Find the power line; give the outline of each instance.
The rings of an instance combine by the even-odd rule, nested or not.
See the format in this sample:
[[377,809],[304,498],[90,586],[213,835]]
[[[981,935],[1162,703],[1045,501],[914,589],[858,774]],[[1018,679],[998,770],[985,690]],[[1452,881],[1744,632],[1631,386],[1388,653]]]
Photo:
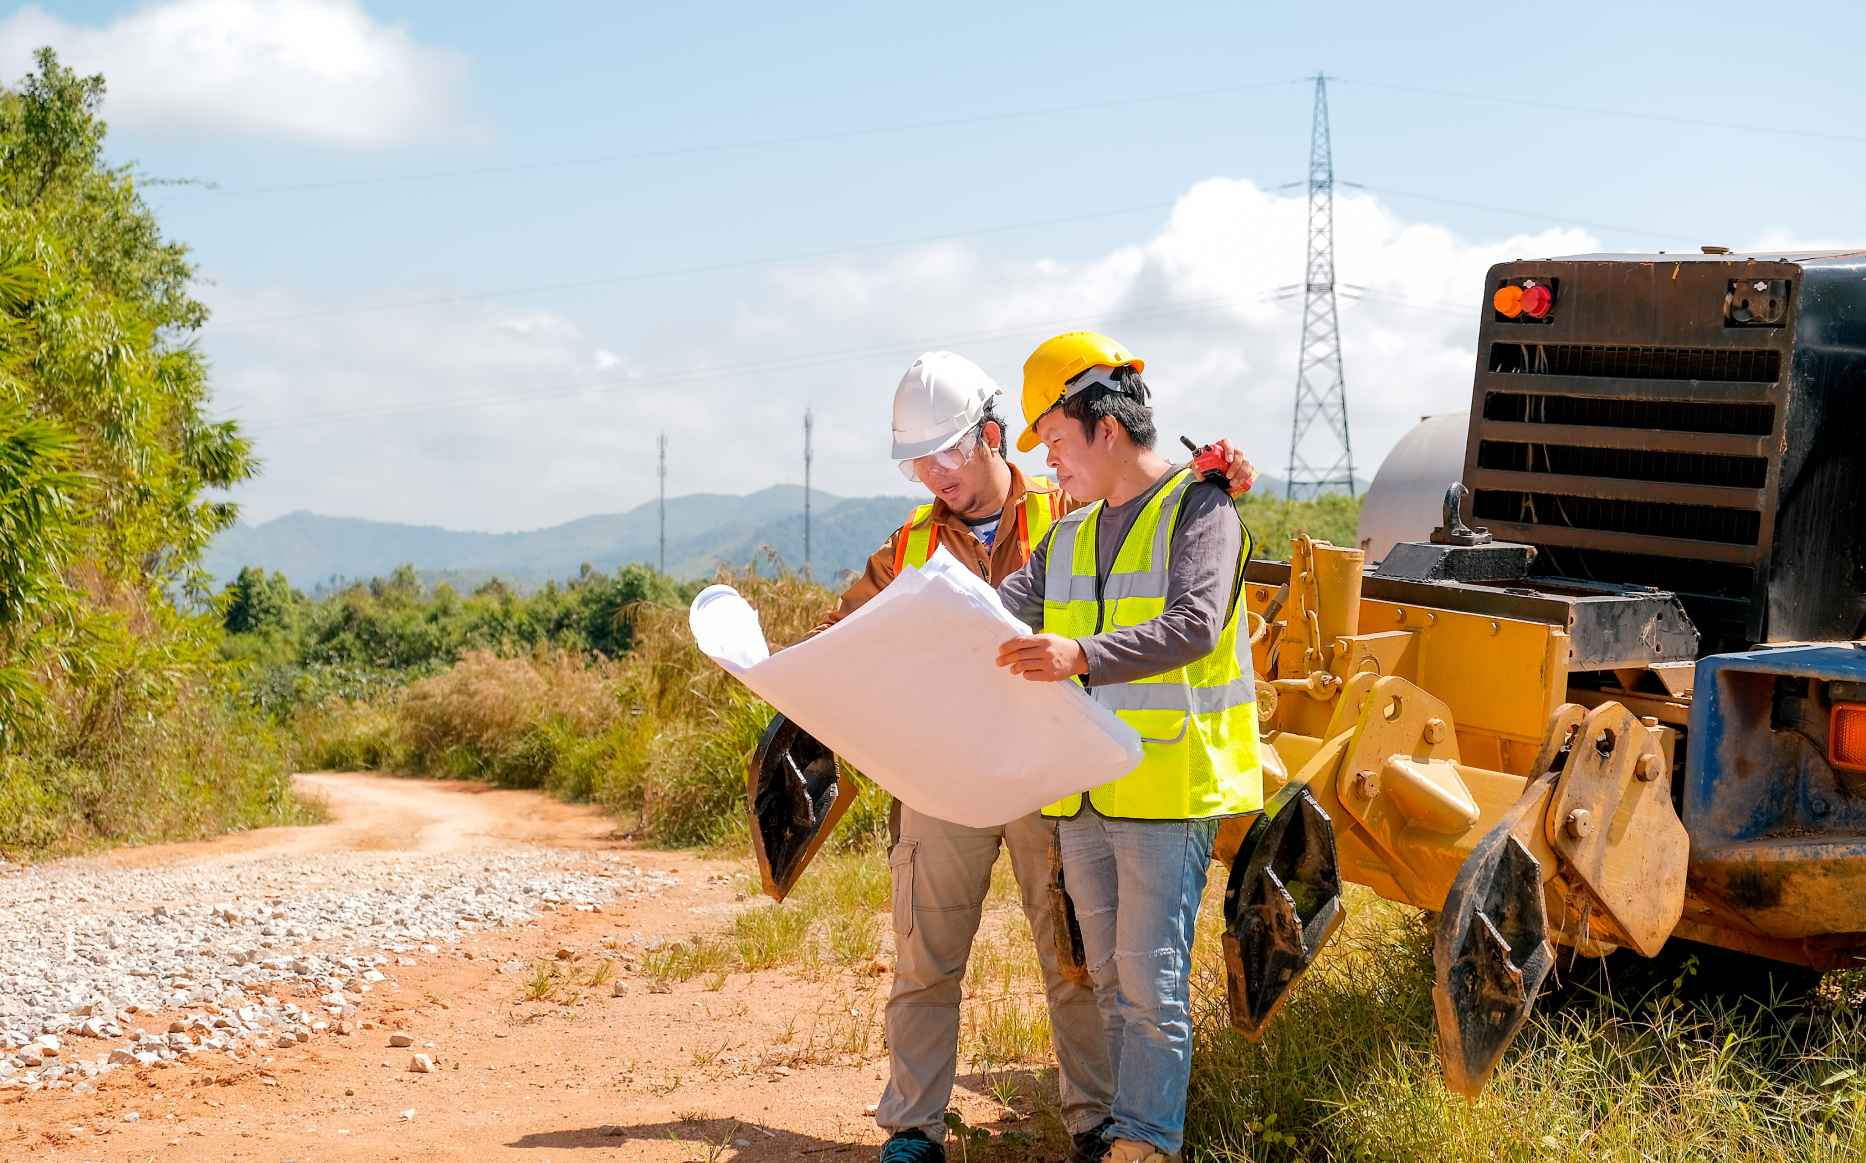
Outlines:
[[1086,319],[1082,316],[1030,322],[998,330],[799,354],[654,376],[651,381],[632,380],[620,383],[614,380],[587,381],[536,388],[517,394],[508,392],[474,397],[439,397],[392,407],[303,414],[244,429],[253,434],[336,422],[388,418],[450,408],[526,404],[541,399],[643,386],[659,389],[743,375],[802,370],[842,362],[1013,338],[1026,338],[1035,332],[1093,322],[1107,323],[1172,317],[1274,299],[1274,291],[1245,295],[1219,295],[1169,306],[1108,313]]
[[[221,331],[235,331],[311,319],[365,315],[484,301],[517,296],[581,289],[770,266],[794,265],[835,257],[1124,217],[1168,210],[1178,203],[1175,199],[1146,204],[913,237],[872,241],[784,256],[770,256],[643,271],[586,279],[486,289],[458,294],[337,307],[288,314],[214,319],[209,325]],[[1394,198],[1417,200],[1554,223],[1677,241],[1691,241],[1693,236],[1624,225],[1597,222],[1554,213],[1484,203],[1343,180],[1336,184]]]
[[489,300],[506,297],[594,287],[759,267],[791,265],[847,255],[933,244],[939,242],[1156,212],[1171,207],[1174,201],[1156,203],[914,237],[872,241],[798,254],[734,260],[544,284],[497,288],[451,295],[340,307],[282,315],[242,317],[212,322],[219,329],[236,330],[311,319],[389,312]]
[[1423,86],[1335,77],[1339,83],[1376,89],[1483,103],[1642,121],[1723,131],[1853,143],[1866,142],[1866,135],[1795,128],[1778,124],[1766,125],[1737,123],[1640,110],[1622,109],[1536,100],[1491,93],[1479,93]]
[[[160,183],[207,190],[223,197],[241,198],[386,185],[460,181],[556,169],[587,168],[629,161],[667,160],[680,157],[763,150],[1048,117],[1151,104],[1180,102],[1303,84],[1310,78],[1297,78],[1116,98],[1101,101],[932,118],[886,125],[619,152],[586,157],[545,159],[509,164],[401,174],[384,174],[249,187],[231,187],[211,181],[187,180]],[[1753,134],[1853,143],[1866,141],[1866,135],[1771,125],[1728,122],[1641,110],[1585,105],[1336,76],[1335,83],[1448,99]]]
[[[301,414],[261,425],[243,426],[245,433],[261,434],[333,423],[389,418],[452,409],[512,406],[585,393],[649,386],[659,389],[748,375],[807,370],[834,364],[949,347],[972,346],[1013,339],[1026,340],[1033,334],[1065,327],[1186,317],[1236,307],[1275,301],[1285,297],[1273,289],[1256,293],[1213,296],[1172,305],[1030,322],[1003,329],[824,351],[658,375],[649,380],[600,380],[542,386],[515,393],[431,398],[390,407]],[[1474,304],[1412,299],[1371,289],[1361,289],[1358,294],[1387,304],[1433,312],[1475,310]]]
[[1300,84],[1305,78],[1286,79],[1107,99],[1099,101],[934,118],[888,125],[630,151],[580,158],[569,158],[411,174],[392,174],[243,188],[221,186],[214,183],[192,183],[231,197],[251,197],[386,184],[458,181],[471,178],[535,172],[548,169],[593,167],[627,161],[665,160],[677,157],[782,148],[1079,113],[1148,104],[1187,101]]
[[1408,199],[1488,212],[1624,234],[1680,241],[1695,241],[1695,237],[1661,230],[1592,221],[1553,213],[1444,197],[1420,192],[1399,190],[1389,187],[1344,181],[1339,184],[1394,198]]

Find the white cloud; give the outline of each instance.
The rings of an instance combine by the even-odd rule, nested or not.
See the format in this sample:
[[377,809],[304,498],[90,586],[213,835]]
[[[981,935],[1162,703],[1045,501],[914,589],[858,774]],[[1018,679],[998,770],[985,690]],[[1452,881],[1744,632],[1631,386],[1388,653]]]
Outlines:
[[[1023,355],[1048,334],[1081,325],[1106,330],[1146,357],[1164,438],[1229,436],[1243,441],[1265,472],[1285,472],[1302,298],[1277,298],[1277,289],[1303,279],[1307,223],[1306,197],[1277,195],[1242,180],[1210,179],[1188,189],[1153,238],[1077,261],[1001,262],[966,252],[970,261],[916,254],[872,266],[831,262],[775,276],[775,295],[756,305],[740,336],[835,334],[842,337],[901,335],[905,319],[929,342],[948,339],[998,376],[1014,409]],[[1550,230],[1487,241],[1466,240],[1435,224],[1403,220],[1369,193],[1338,196],[1335,215],[1338,282],[1366,288],[1357,302],[1344,290],[1339,317],[1357,475],[1370,479],[1387,449],[1422,415],[1468,407],[1484,272],[1497,260],[1596,250],[1597,240],[1579,230]],[[877,364],[859,407],[878,457],[890,379]],[[1304,447],[1312,463],[1331,459],[1319,440]]]
[[[1053,332],[1084,326],[1107,330],[1146,357],[1164,439],[1231,437],[1242,443],[1264,471],[1281,476],[1287,455],[1301,299],[1275,297],[1276,289],[1303,277],[1306,203],[1238,180],[1213,179],[1193,185],[1149,238],[1083,256],[1012,260],[950,241],[875,260],[823,262],[777,269],[719,308],[720,320],[639,318],[636,335],[592,334],[551,312],[453,304],[410,312],[307,315],[326,306],[223,290],[214,296],[244,318],[302,315],[265,325],[209,327],[204,348],[216,357],[217,401],[253,426],[268,473],[240,495],[254,520],[295,508],[490,529],[532,527],[638,504],[654,495],[654,435],[665,428],[673,441],[670,490],[742,492],[801,477],[801,412],[807,402],[817,411],[816,484],[847,496],[903,490],[886,454],[890,392],[917,351],[946,346],[974,357],[1006,387],[1005,413],[1015,420],[1022,359]],[[1484,272],[1493,261],[1596,250],[1587,233],[1561,229],[1480,241],[1397,215],[1368,193],[1337,200],[1339,279],[1366,292],[1340,309],[1357,474],[1370,478],[1386,450],[1423,415],[1468,407]]]
[[0,73],[11,84],[29,69],[31,53],[43,45],[56,48],[65,64],[83,73],[103,72],[108,85],[106,114],[114,124],[127,128],[276,135],[351,147],[372,148],[459,131],[458,97],[466,71],[466,60],[455,51],[418,42],[406,28],[377,22],[354,0],[170,0],[139,7],[103,25],[76,24],[38,7],[26,7],[0,22]]
[[325,308],[290,294],[207,287],[210,306],[236,305],[240,316],[274,321],[210,335],[206,347],[214,359],[215,410],[241,420],[265,465],[261,477],[237,493],[253,520],[297,509],[466,528],[511,529],[550,524],[565,517],[632,506],[653,488],[654,464],[623,452],[639,444],[639,417],[656,404],[621,359],[591,341],[570,321],[546,311],[453,306],[342,316],[307,314]]

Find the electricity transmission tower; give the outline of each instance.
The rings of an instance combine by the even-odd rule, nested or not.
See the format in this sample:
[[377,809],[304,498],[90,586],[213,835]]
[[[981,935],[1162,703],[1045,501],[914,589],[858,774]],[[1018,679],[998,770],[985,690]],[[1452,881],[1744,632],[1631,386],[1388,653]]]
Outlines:
[[659,498],[659,572],[666,574],[666,489],[667,467],[667,438],[664,432],[659,435],[659,481],[660,485]]
[[[1344,486],[1351,496],[1355,490],[1345,384],[1342,366],[1335,282],[1333,231],[1333,168],[1324,74],[1316,74],[1308,190],[1307,266],[1303,317],[1285,499],[1316,494],[1332,486]],[[1319,421],[1329,439],[1311,441],[1303,452],[1305,438]]]
[[807,407],[803,418],[804,438],[804,565],[803,571],[806,577],[811,573],[811,481],[813,455],[812,439],[813,438],[813,412]]

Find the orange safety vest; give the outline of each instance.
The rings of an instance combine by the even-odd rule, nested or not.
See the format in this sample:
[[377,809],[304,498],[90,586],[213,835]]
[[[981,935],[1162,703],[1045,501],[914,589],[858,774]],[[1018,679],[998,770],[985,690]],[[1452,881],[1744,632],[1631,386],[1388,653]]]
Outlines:
[[[1026,480],[1026,494],[1017,510],[1015,521],[1019,547],[1023,559],[1028,560],[1033,546],[1040,542],[1058,516],[1062,494],[1047,477],[1031,477]],[[931,558],[939,543],[939,526],[931,520],[934,503],[918,506],[903,525],[896,539],[894,571],[898,576],[905,567],[921,567]]]

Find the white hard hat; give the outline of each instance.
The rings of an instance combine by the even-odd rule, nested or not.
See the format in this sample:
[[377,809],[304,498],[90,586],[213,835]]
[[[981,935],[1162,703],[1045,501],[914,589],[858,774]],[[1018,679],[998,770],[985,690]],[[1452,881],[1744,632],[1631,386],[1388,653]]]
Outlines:
[[933,351],[920,355],[901,379],[893,400],[892,458],[901,462],[938,452],[954,445],[978,423],[990,398],[1003,391],[986,371],[962,356],[946,351]]

